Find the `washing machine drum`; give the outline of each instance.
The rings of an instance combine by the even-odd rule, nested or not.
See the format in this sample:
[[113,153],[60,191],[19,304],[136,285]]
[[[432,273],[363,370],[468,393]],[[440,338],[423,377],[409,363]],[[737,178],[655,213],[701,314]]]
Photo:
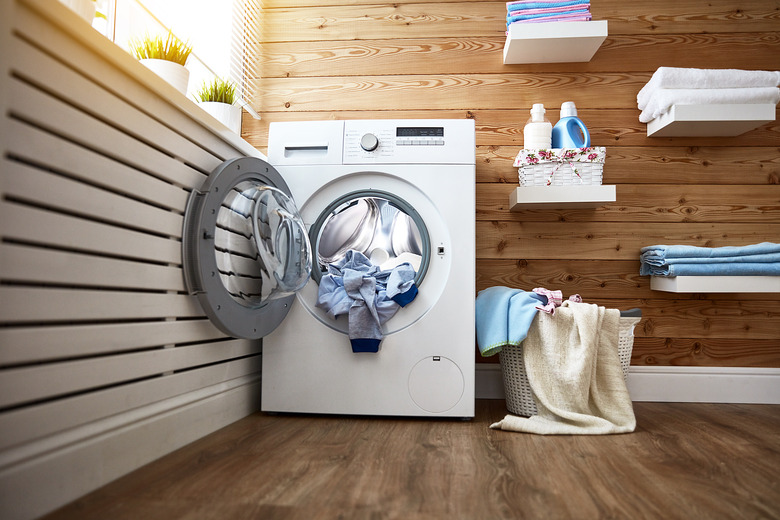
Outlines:
[[348,251],[359,251],[382,270],[390,270],[402,263],[409,263],[416,272],[415,282],[419,287],[425,275],[430,261],[430,239],[427,228],[421,216],[410,204],[395,194],[383,191],[366,189],[348,193],[334,201],[324,209],[312,226],[309,235],[315,252],[312,276],[318,283],[330,264],[342,261]]
[[312,269],[312,250],[305,227],[284,180],[271,165],[257,158],[241,158],[225,162],[212,172],[199,190],[194,190],[189,199],[186,211],[182,246],[185,280],[188,292],[197,296],[206,313],[216,326],[231,336],[252,339],[261,338],[274,330],[287,314],[295,292],[307,283]]

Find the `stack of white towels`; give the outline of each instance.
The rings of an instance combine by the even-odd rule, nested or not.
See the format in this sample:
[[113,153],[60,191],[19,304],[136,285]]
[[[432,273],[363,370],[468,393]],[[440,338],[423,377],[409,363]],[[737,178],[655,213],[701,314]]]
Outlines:
[[640,122],[647,123],[670,110],[673,105],[755,104],[777,104],[780,100],[780,71],[753,71],[733,69],[706,69],[659,67],[637,96],[638,108],[642,111],[639,117]]

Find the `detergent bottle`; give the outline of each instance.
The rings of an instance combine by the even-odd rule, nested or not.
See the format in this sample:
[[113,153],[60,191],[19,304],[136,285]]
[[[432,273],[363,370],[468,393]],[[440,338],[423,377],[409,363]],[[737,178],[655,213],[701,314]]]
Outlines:
[[545,115],[546,111],[542,103],[533,104],[531,112],[531,117],[523,128],[524,146],[525,149],[548,149],[552,147],[551,137],[552,135],[552,125]]
[[577,117],[577,110],[574,102],[569,101],[563,103],[561,107],[560,119],[552,129],[552,148],[581,148],[590,146],[590,136],[587,128],[583,122]]

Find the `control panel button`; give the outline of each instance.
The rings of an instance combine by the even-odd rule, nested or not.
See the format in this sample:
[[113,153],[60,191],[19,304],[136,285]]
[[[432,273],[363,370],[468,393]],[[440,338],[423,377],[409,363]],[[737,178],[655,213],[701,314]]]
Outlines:
[[360,144],[361,148],[366,151],[372,151],[376,150],[379,144],[379,140],[374,134],[370,133],[366,133],[361,137]]

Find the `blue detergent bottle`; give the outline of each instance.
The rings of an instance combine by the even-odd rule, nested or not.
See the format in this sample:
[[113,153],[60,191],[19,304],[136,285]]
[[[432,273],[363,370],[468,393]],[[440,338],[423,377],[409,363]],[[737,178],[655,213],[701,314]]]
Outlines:
[[552,148],[581,148],[590,146],[590,136],[587,128],[583,122],[577,117],[577,110],[574,102],[569,101],[562,103],[561,108],[560,119],[552,129]]

